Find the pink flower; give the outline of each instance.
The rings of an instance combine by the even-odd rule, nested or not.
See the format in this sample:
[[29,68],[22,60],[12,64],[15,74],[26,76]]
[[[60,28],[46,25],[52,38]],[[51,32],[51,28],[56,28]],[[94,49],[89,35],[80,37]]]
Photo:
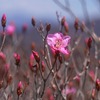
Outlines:
[[16,60],[20,60],[20,55],[18,53],[14,53],[14,57]]
[[7,26],[7,34],[12,36],[14,34],[15,30],[15,25],[13,23]]
[[67,88],[62,91],[63,95],[74,94],[76,93],[76,89],[74,87],[68,88],[70,87],[65,87]]
[[71,37],[66,35],[65,37],[62,33],[56,33],[54,34],[49,34],[47,37],[47,42],[48,44],[51,48],[52,49],[55,51],[58,51],[63,53],[64,54],[69,54],[68,50],[66,48],[68,45],[70,41]]

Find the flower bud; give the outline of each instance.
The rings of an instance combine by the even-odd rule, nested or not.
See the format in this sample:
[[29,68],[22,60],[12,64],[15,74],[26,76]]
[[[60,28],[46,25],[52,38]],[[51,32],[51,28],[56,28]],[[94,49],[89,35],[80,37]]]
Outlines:
[[66,32],[69,32],[69,27],[67,22],[64,22],[64,28]]
[[74,27],[76,30],[76,32],[79,28],[79,20],[80,19],[76,18],[74,23]]
[[91,48],[92,41],[92,38],[90,36],[88,39],[87,37],[86,44],[89,49]]
[[33,52],[30,56],[29,66],[31,71],[33,72],[37,72],[38,70],[38,65],[36,63],[34,66],[34,61],[35,59],[33,54]]
[[0,52],[0,60],[2,60],[5,64],[6,60],[6,57],[4,53],[2,52]]
[[35,18],[33,16],[31,21],[33,26],[37,25],[36,24]]
[[4,13],[1,20],[1,23],[2,27],[6,27],[6,15]]
[[20,96],[23,92],[23,88],[24,90],[23,85],[21,81],[18,83],[17,90],[17,95]]
[[61,25],[63,26],[66,20],[66,19],[65,15],[61,20]]
[[12,83],[12,79],[13,79],[11,74],[10,73],[7,77],[7,78],[6,82],[7,80],[7,84],[11,84]]
[[41,64],[42,70],[43,73],[45,70],[45,65],[43,60]]
[[51,28],[51,24],[47,24],[46,27],[46,31],[49,32]]
[[20,55],[16,53],[15,52],[14,56],[16,63],[15,63],[18,67],[20,64]]
[[35,48],[35,43],[33,41],[31,45],[31,50],[34,50]]
[[15,23],[10,23],[12,24],[8,25],[6,31],[7,29],[7,34],[11,36],[14,34],[16,28],[14,24]]
[[98,79],[97,78],[96,82],[95,86],[96,84],[96,88],[99,92],[100,88],[100,80]]
[[40,61],[40,58],[38,53],[34,51],[32,51],[32,52],[37,63],[41,62]]

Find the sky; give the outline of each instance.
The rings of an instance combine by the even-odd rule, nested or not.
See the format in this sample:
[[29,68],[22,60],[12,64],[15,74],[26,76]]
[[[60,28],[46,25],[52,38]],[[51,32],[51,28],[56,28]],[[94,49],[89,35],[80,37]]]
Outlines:
[[[56,11],[58,11],[62,16],[66,16],[66,19],[67,17],[68,21],[71,21],[72,20],[70,15],[63,10],[52,1],[54,0],[0,0],[0,18],[4,12],[7,16],[7,19],[9,23],[12,19],[13,20],[18,24],[26,22],[30,22],[30,21],[33,15],[37,20],[39,20],[45,19],[45,21],[52,20],[56,20]],[[100,10],[99,6],[100,6],[97,1],[98,0],[85,0],[86,2],[89,15],[89,17],[91,20],[95,18],[100,18],[99,10]],[[84,19],[83,11],[82,10],[82,6],[80,2],[78,2],[82,0],[69,0],[70,2],[70,7],[71,9],[76,15],[77,16],[81,19]],[[58,0],[61,2],[65,5],[65,4],[64,0]]]

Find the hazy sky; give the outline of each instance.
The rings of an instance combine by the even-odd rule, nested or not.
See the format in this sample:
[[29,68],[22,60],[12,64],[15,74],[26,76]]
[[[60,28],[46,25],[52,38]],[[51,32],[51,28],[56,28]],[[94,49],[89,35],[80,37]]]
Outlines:
[[[63,15],[67,17],[67,19],[71,20],[69,15],[55,4],[53,1],[54,0],[0,0],[0,18],[4,12],[5,13],[7,14],[8,21],[13,20],[17,22],[17,23],[24,22],[29,22],[29,21],[31,18],[33,16],[40,20],[42,20],[42,18],[46,20],[47,21],[48,19],[55,20],[56,18],[56,11],[62,12],[61,13],[63,17]],[[98,18],[100,17],[99,10],[100,10],[99,5],[96,1],[97,0],[85,0],[87,5],[88,11],[91,19],[94,18]],[[83,15],[81,3],[79,1],[81,0],[69,0],[70,2],[70,6],[72,10],[78,17],[82,18],[84,17]],[[64,0],[59,0],[63,3],[64,3]]]

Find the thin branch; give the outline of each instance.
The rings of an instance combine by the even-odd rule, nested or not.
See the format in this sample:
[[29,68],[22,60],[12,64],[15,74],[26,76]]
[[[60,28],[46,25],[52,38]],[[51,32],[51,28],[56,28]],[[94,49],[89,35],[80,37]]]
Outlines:
[[[71,17],[76,18],[76,16],[69,7],[64,6],[59,0],[53,0],[57,5],[65,11],[70,14]],[[100,39],[99,38],[95,33],[91,31],[85,26],[84,28],[84,32],[91,36],[92,36],[93,39],[96,44],[96,45],[100,43]],[[80,21],[79,21],[80,23],[82,22]]]
[[3,29],[3,39],[0,49],[1,52],[2,50],[3,49],[6,38],[6,35],[4,27]]
[[53,0],[57,5],[68,13],[69,13],[71,17],[75,18],[76,16],[72,11],[72,10],[67,7],[66,7],[58,0]]

